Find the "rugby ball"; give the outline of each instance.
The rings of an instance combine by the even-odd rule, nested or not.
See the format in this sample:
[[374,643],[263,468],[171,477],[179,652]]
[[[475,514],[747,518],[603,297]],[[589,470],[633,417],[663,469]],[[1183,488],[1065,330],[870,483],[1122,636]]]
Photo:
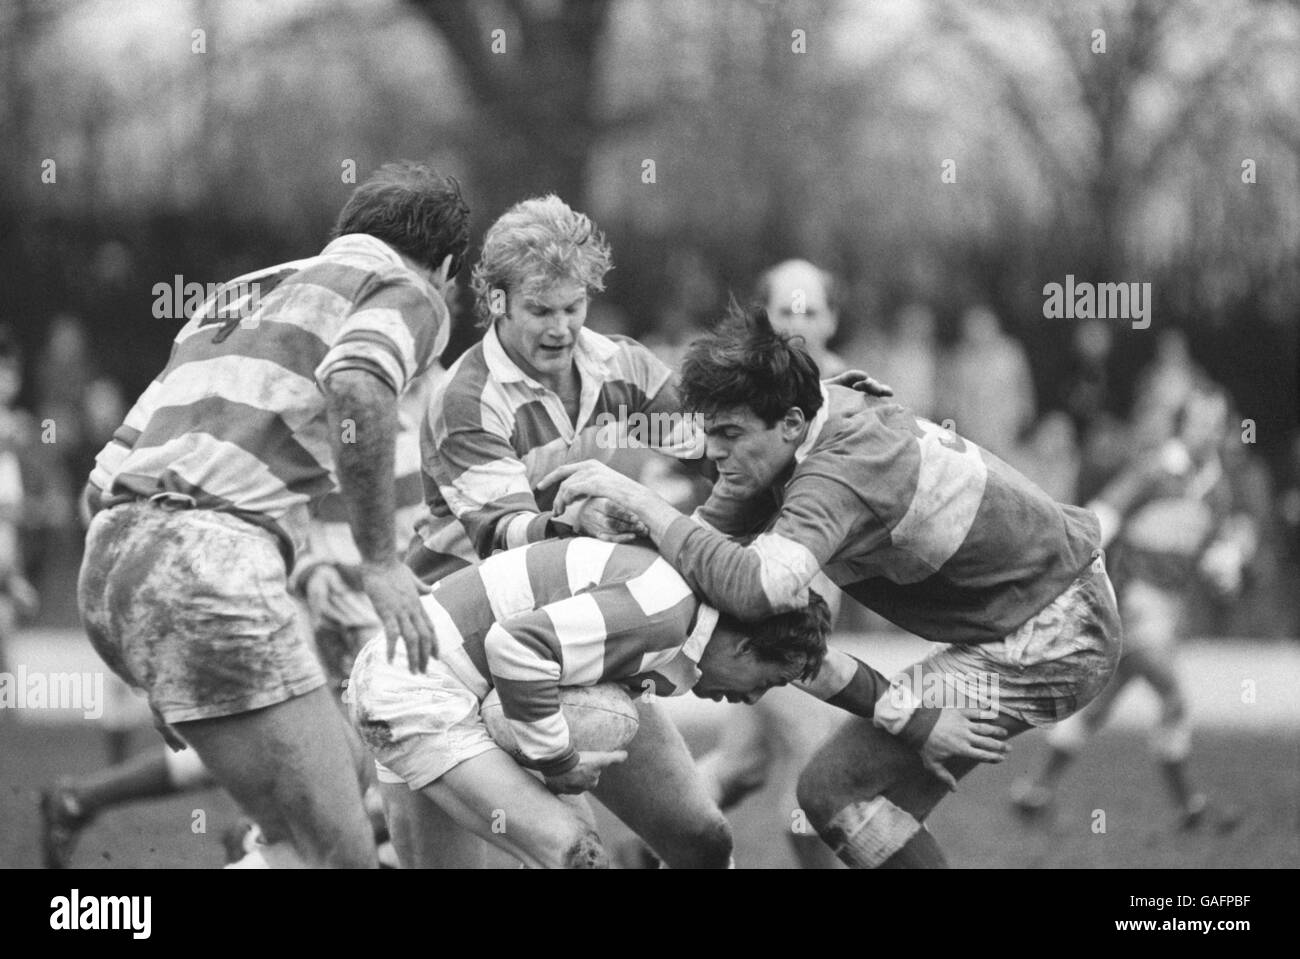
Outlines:
[[[639,719],[636,707],[627,691],[619,684],[606,683],[592,686],[569,686],[559,688],[560,708],[568,724],[572,745],[579,751],[611,751],[625,748],[638,731]],[[481,715],[492,739],[516,760],[523,761],[510,725],[505,716],[497,691],[493,688],[480,706]]]

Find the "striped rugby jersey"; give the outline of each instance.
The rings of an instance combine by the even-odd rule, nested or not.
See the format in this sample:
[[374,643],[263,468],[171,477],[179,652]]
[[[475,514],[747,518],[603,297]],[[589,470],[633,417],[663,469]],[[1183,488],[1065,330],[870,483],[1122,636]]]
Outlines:
[[438,641],[437,657],[481,700],[494,686],[522,751],[545,775],[565,773],[579,763],[559,703],[559,687],[618,681],[635,694],[677,695],[688,691],[701,677],[696,665],[717,624],[718,612],[698,600],[682,579],[652,548],[638,545],[615,545],[582,536],[532,544],[501,552],[438,581],[422,602],[434,625]]
[[[725,499],[716,492],[696,514],[702,523],[683,517],[672,523],[660,545],[662,553],[695,589],[721,609],[748,620],[805,604],[807,586],[819,568],[851,596],[903,628],[932,641],[969,644],[1003,639],[1045,607],[1088,567],[1099,544],[1098,519],[1086,510],[1056,503],[1030,481],[987,451],[887,400],[868,398],[847,388],[823,386],[824,404],[810,424],[784,487],[745,503]],[[758,534],[747,546],[728,537]]]
[[[400,399],[398,407],[398,430],[395,443],[395,534],[399,550],[405,548],[413,536],[416,522],[424,512],[419,449],[419,432],[432,388],[445,372],[435,361],[434,367],[414,380]],[[359,565],[362,560],[354,540],[345,502],[340,491],[334,488],[324,496],[315,507],[307,529],[304,546],[297,554],[291,585],[295,588],[304,581],[311,569],[321,564]]]
[[429,510],[419,523],[420,543],[407,558],[419,577],[429,582],[497,550],[534,542],[568,531],[567,524],[558,529],[550,508],[556,490],[537,491],[536,484],[557,466],[588,459],[610,462],[619,446],[638,445],[637,423],[650,423],[642,432],[643,444],[679,458],[699,460],[703,455],[703,440],[690,417],[683,416],[671,371],[643,345],[625,337],[606,337],[584,328],[579,330],[573,355],[581,383],[580,407],[575,428],[559,396],[524,373],[505,353],[494,327],[453,365],[435,392],[421,436],[425,499]]
[[97,459],[90,481],[110,498],[174,493],[191,497],[198,507],[228,511],[272,530],[292,549],[302,546],[311,508],[337,487],[324,396],[319,386],[330,373],[359,368],[374,374],[399,394],[432,363],[447,341],[448,309],[436,288],[406,266],[395,250],[369,235],[351,234],[334,239],[318,256],[273,267],[232,280],[226,287],[257,289],[256,306],[249,294],[217,311],[220,297],[211,298],[178,333],[166,368],[141,396]]

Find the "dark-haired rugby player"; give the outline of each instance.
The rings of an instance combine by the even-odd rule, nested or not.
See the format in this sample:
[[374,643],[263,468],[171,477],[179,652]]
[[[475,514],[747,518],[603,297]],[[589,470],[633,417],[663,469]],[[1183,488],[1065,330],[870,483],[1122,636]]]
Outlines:
[[831,650],[817,681],[875,704],[845,725],[817,754],[801,776],[799,802],[824,840],[852,867],[943,866],[945,858],[922,823],[939,800],[978,760],[957,753],[976,743],[981,760],[998,761],[1006,751],[1005,737],[1056,722],[1079,710],[1105,687],[1120,653],[1120,625],[1113,592],[1104,568],[1097,519],[1085,510],[1057,503],[1005,463],[971,443],[890,401],[820,384],[817,367],[801,346],[773,330],[765,311],[734,312],[715,332],[693,343],[681,367],[681,392],[685,406],[703,415],[708,453],[720,472],[713,494],[694,523],[645,488],[593,462],[560,468],[546,482],[564,481],[555,499],[559,509],[578,496],[608,496],[638,515],[661,552],[693,588],[724,611],[751,621],[805,604],[808,584],[821,568],[849,595],[911,632],[947,645],[887,684],[849,655]]

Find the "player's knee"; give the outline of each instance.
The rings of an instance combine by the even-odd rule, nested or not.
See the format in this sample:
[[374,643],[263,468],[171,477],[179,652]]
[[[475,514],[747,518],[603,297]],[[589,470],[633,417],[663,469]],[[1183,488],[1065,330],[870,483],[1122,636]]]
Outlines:
[[561,867],[573,869],[600,869],[609,867],[608,856],[596,832],[583,828],[582,830],[565,836],[563,840],[563,850],[561,856]]
[[807,817],[813,828],[819,831],[834,813],[830,806],[828,783],[824,771],[815,757],[800,774],[796,788],[796,796],[799,807]]
[[836,750],[828,746],[815,754],[800,774],[796,787],[796,798],[809,823],[820,833],[843,806],[852,799],[868,799],[874,797],[884,786],[872,776],[858,777],[851,790],[846,786],[843,759]]

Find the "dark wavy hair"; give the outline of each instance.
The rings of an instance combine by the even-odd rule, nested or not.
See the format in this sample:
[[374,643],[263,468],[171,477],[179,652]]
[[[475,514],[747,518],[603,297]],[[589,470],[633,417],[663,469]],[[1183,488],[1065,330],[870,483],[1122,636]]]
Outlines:
[[383,165],[355,189],[341,211],[331,234],[331,238],[350,233],[362,233],[376,237],[412,259],[435,270],[449,254],[452,258],[450,275],[456,275],[463,261],[469,242],[469,209],[462,196],[459,182],[452,176],[442,174],[427,164],[410,161],[399,161]]
[[774,330],[765,308],[755,306],[742,310],[733,300],[725,317],[713,331],[691,343],[682,362],[679,389],[685,410],[708,415],[736,407],[747,407],[770,428],[792,408],[798,407],[810,421],[822,406],[819,369],[800,339]]
[[827,636],[831,628],[831,615],[827,602],[814,590],[808,589],[809,603],[805,607],[769,617],[760,621],[743,623],[726,613],[720,613],[719,625],[749,637],[758,660],[795,665],[802,664],[800,679],[806,681],[814,679],[819,671],[827,651]]

